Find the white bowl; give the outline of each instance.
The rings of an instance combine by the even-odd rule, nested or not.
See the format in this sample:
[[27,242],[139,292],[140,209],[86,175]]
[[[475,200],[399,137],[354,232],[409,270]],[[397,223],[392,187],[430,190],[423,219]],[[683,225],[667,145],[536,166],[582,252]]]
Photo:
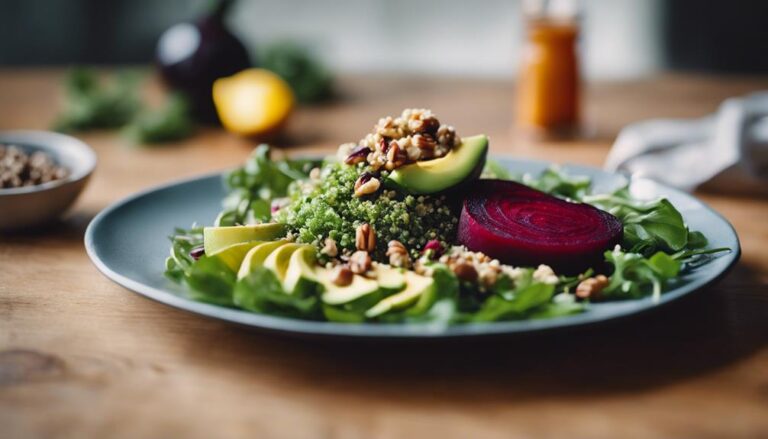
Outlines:
[[0,231],[17,230],[41,225],[59,218],[72,204],[81,192],[94,169],[97,161],[95,152],[85,143],[71,136],[45,131],[0,131],[0,144],[18,146],[26,152],[43,151],[52,156],[56,163],[66,168],[70,174],[65,178],[38,185],[16,188],[0,189]]

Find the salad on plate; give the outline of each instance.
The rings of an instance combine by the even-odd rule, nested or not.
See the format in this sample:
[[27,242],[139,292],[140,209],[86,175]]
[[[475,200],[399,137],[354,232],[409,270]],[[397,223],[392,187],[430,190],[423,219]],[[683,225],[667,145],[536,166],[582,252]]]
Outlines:
[[693,269],[725,249],[708,249],[706,236],[688,228],[681,214],[667,199],[641,200],[631,197],[628,184],[609,193],[594,193],[589,178],[566,174],[554,166],[537,175],[513,175],[488,157],[489,139],[484,135],[460,137],[452,126],[443,123],[428,109],[405,109],[399,116],[382,118],[359,142],[342,144],[335,155],[321,159],[275,159],[267,144],[256,148],[243,167],[226,174],[225,182],[229,191],[214,225],[175,230],[165,269],[167,278],[186,285],[192,299],[223,306],[290,318],[351,323],[466,323],[550,318],[586,312],[594,302],[649,298],[656,301],[685,270]]

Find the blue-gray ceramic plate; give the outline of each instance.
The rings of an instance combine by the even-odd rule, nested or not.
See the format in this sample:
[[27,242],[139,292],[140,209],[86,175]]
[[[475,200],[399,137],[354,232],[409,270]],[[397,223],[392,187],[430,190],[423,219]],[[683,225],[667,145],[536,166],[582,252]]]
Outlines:
[[[729,247],[732,251],[718,256],[706,264],[687,272],[664,293],[660,301],[655,303],[649,298],[594,304],[585,313],[546,320],[518,321],[449,326],[425,324],[350,324],[308,321],[259,314],[197,302],[188,298],[184,287],[175,284],[163,276],[164,261],[169,252],[169,236],[175,227],[187,227],[194,223],[211,224],[219,211],[225,193],[221,173],[161,186],[132,196],[109,207],[95,217],[86,231],[85,244],[89,256],[102,273],[124,287],[161,303],[202,315],[265,330],[302,335],[344,337],[417,338],[460,337],[523,333],[584,325],[627,316],[661,306],[709,285],[723,276],[739,257],[740,249],[738,238],[732,226],[718,213],[688,194],[648,180],[634,179],[630,185],[633,195],[643,198],[666,197],[680,210],[691,229],[701,231],[708,237],[711,247]],[[562,168],[570,174],[590,176],[597,191],[607,191],[620,185],[625,181],[623,176],[606,173],[594,168],[567,165]],[[500,159],[501,163],[514,172],[538,174],[551,164],[539,161]]]

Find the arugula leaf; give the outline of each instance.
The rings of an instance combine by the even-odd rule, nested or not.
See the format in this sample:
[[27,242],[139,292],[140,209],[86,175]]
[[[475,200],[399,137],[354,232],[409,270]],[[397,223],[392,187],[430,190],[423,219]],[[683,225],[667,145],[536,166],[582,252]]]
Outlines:
[[311,296],[303,297],[287,294],[273,272],[263,267],[257,267],[246,277],[238,281],[234,288],[234,304],[246,310],[269,314],[313,319],[319,317],[319,302],[317,296]]
[[193,225],[188,231],[180,228],[176,228],[173,235],[169,237],[171,243],[170,255],[166,260],[166,266],[165,275],[172,280],[176,282],[181,282],[188,274],[194,261],[189,252],[196,248],[203,245],[203,228]]
[[537,177],[533,177],[529,174],[525,174],[522,179],[522,183],[539,190],[553,195],[575,200],[580,200],[587,192],[591,185],[591,178],[584,176],[569,176],[558,167],[550,167],[544,171]]
[[181,95],[172,95],[160,110],[145,111],[137,115],[130,124],[124,130],[124,135],[135,142],[144,144],[170,142],[183,139],[191,135],[194,127],[189,112],[187,101]]
[[232,295],[236,280],[236,275],[232,269],[216,256],[211,257],[203,255],[196,261],[191,266],[188,273],[185,278],[192,291],[192,297],[196,300],[226,306],[233,306],[233,299]]
[[498,179],[509,180],[516,180],[511,172],[507,168],[497,161],[490,158],[486,158],[486,163],[481,175],[482,178]]
[[535,282],[523,287],[519,288],[512,294],[511,299],[506,299],[500,295],[494,295],[487,299],[479,311],[473,316],[471,320],[477,322],[484,322],[495,321],[512,318],[523,318],[526,312],[534,310],[538,307],[546,304],[552,299],[555,289],[554,285],[539,282]]
[[64,81],[66,92],[66,98],[65,105],[54,124],[54,129],[62,132],[82,131],[92,129],[104,129],[119,128],[130,122],[142,107],[137,90],[138,78],[136,74],[129,72],[120,72],[110,84],[104,85],[99,79],[95,71],[85,68],[77,68],[69,71]]
[[288,160],[272,161],[271,152],[269,145],[263,144],[257,147],[249,157],[244,166],[229,173],[225,178],[225,183],[230,191],[224,201],[224,209],[217,218],[216,225],[225,226],[266,222],[271,220],[271,201],[276,198],[284,197],[288,194],[288,189],[295,181],[306,179],[311,169],[321,164],[316,160]]
[[618,250],[605,252],[606,261],[613,265],[614,270],[610,277],[609,285],[600,292],[602,296],[609,299],[632,298],[640,298],[650,293],[655,301],[659,300],[665,281],[678,276],[682,263],[666,253],[658,252],[648,259],[639,253],[625,252]]
[[564,302],[560,303],[548,303],[537,309],[532,312],[529,317],[533,319],[547,319],[577,314],[584,312],[585,308],[583,304],[576,302]]
[[[622,246],[633,252],[650,255],[658,251],[676,252],[686,247],[689,239],[689,232],[679,211],[665,198],[649,201],[632,200],[626,187],[611,194],[590,195],[583,197],[583,201],[589,203],[614,215],[620,219],[624,226],[624,238]],[[695,236],[696,245],[701,245],[701,234]]]

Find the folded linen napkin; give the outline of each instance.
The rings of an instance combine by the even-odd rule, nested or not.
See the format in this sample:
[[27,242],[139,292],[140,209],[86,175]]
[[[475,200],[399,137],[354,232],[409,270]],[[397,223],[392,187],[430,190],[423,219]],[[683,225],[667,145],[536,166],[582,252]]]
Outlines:
[[683,120],[651,120],[630,124],[621,131],[606,160],[605,169],[611,171],[623,171],[635,176],[647,177],[689,191],[700,187],[706,190],[741,192],[768,197],[768,92],[762,92],[739,98],[731,98],[722,103],[716,114],[699,119]]

